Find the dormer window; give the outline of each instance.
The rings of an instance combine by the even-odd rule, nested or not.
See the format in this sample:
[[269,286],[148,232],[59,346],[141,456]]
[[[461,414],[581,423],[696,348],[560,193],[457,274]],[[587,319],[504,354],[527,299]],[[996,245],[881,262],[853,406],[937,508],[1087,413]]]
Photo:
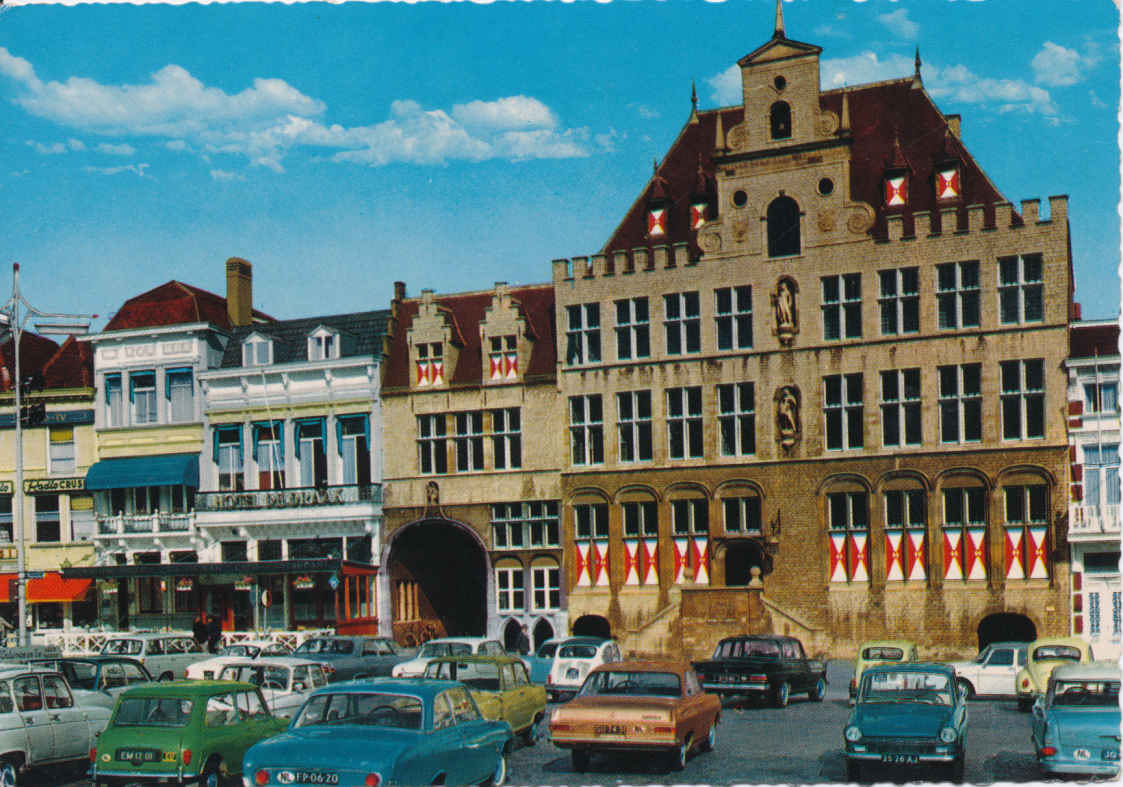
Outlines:
[[785,101],[778,101],[772,104],[770,111],[770,119],[771,137],[774,140],[785,139],[791,138],[792,134],[791,107]]
[[243,356],[243,366],[259,366],[271,364],[273,356],[271,340],[260,335],[254,335],[247,338],[242,344]]
[[490,368],[490,379],[494,381],[509,379],[517,379],[518,371],[517,336],[513,334],[507,336],[491,337],[490,342],[491,349],[489,354]]
[[940,200],[952,200],[959,199],[961,194],[959,166],[955,163],[948,163],[938,167],[935,174],[936,197]]
[[339,340],[336,334],[325,329],[319,329],[308,337],[308,360],[314,361],[335,359],[339,357]]
[[417,345],[417,359],[416,363],[417,373],[417,387],[425,387],[444,384],[444,371],[443,348],[442,343],[421,343]]

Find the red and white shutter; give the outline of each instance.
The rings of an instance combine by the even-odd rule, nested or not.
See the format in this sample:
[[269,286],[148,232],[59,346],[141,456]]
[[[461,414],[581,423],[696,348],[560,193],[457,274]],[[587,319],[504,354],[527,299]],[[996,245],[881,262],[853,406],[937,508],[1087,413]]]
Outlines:
[[677,538],[673,540],[674,552],[674,584],[681,584],[690,546],[690,540],[685,538]]
[[853,533],[849,539],[849,547],[851,563],[851,581],[860,582],[868,581],[868,533]]
[[639,577],[639,550],[640,542],[636,539],[625,539],[623,543],[625,554],[625,574],[624,585],[636,585],[640,584]]
[[908,179],[907,175],[901,175],[899,176],[887,177],[885,181],[886,186],[885,201],[887,207],[897,207],[907,205]]
[[575,541],[575,566],[577,578],[576,585],[581,587],[590,585],[589,560],[590,542],[586,541]]
[[1014,527],[1005,529],[1005,566],[1007,579],[1025,579],[1023,560],[1024,556],[1024,533],[1022,527]]
[[648,215],[648,235],[654,238],[666,236],[666,222],[667,214],[665,208],[650,208]]
[[430,365],[428,361],[418,361],[416,366],[417,374],[417,380],[416,384],[419,388],[430,384]]
[[700,228],[706,223],[706,214],[708,203],[703,201],[691,204],[691,227],[694,231]]
[[431,381],[433,385],[438,385],[443,383],[443,360],[435,360],[431,362]]
[[693,538],[693,559],[695,567],[695,575],[694,579],[697,584],[709,584],[709,580],[708,565],[709,561],[708,538],[704,536]]
[[504,357],[499,354],[492,354],[489,356],[490,366],[490,379],[495,380],[502,379],[504,372],[503,366],[504,362]]
[[830,533],[830,572],[829,577],[831,582],[847,582],[845,553],[847,540],[846,533]]
[[900,581],[905,578],[902,569],[903,558],[902,543],[904,533],[900,531],[886,531],[886,580],[891,581]]
[[936,186],[937,198],[941,200],[956,199],[961,196],[959,167],[952,166],[939,169],[936,174]]
[[1048,578],[1047,567],[1047,553],[1046,549],[1047,533],[1047,527],[1030,527],[1027,532],[1026,557],[1028,578],[1035,579],[1043,579]]
[[907,568],[906,578],[911,581],[917,580],[922,581],[926,578],[925,563],[925,530],[920,530],[907,530],[908,545],[906,563]]
[[967,528],[967,540],[965,556],[966,572],[966,579],[973,580],[981,580],[986,578],[985,528]]
[[505,367],[505,375],[507,379],[513,379],[517,378],[518,372],[518,357],[517,352],[507,352],[504,359]]
[[964,551],[962,541],[962,531],[956,527],[944,531],[944,579],[959,580],[964,579]]
[[642,543],[642,549],[644,556],[642,579],[642,584],[647,585],[651,585],[658,584],[658,551],[657,540],[653,539],[645,539]]
[[599,587],[608,586],[609,582],[609,566],[608,541],[593,541],[593,547],[595,554],[593,561],[593,585]]

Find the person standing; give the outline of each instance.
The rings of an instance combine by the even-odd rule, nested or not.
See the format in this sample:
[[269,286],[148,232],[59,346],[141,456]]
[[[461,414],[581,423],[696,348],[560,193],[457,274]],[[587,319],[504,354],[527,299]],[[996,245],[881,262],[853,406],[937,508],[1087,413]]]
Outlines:
[[207,623],[207,645],[209,653],[217,653],[221,639],[221,623],[219,618],[216,614],[211,614]]
[[517,640],[516,649],[520,655],[528,655],[530,652],[530,641],[528,633],[528,625],[522,624]]

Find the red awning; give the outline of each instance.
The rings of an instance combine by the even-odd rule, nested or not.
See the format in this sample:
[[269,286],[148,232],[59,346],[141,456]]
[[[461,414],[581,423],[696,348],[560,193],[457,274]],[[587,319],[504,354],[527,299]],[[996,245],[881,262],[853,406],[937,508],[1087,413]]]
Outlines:
[[[63,578],[60,572],[46,572],[42,578],[33,578],[28,580],[27,589],[27,602],[32,603],[73,602],[83,600],[89,592],[93,581],[89,579],[77,579]],[[15,598],[11,591],[14,590],[14,581],[18,578],[16,573],[0,573],[0,603],[15,603]]]

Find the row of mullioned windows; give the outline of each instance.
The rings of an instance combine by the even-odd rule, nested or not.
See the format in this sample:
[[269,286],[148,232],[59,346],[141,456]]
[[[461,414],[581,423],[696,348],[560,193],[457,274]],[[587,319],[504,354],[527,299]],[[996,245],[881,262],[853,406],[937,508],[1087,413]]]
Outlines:
[[[507,565],[496,568],[496,597],[497,613],[511,613],[525,611],[552,611],[560,609],[560,566],[542,564],[531,566],[529,570],[521,566]],[[530,591],[529,598],[525,591],[528,572],[530,576]]]
[[125,373],[109,373],[104,376],[105,412],[105,423],[111,427],[195,421],[194,384],[193,370],[189,367],[164,369],[164,389],[162,398],[157,389],[157,372],[153,369],[132,371]]
[[[999,323],[1003,325],[1033,324],[1044,320],[1043,262],[1040,254],[997,258],[997,287]],[[937,325],[940,330],[968,329],[981,326],[979,260],[936,264]],[[918,266],[879,271],[877,304],[881,336],[909,335],[920,332],[920,276]],[[819,297],[823,340],[829,341],[863,338],[861,272],[821,276]],[[662,294],[662,329],[666,356],[702,353],[701,328],[702,315],[699,291]],[[715,289],[713,313],[717,351],[751,349],[753,345],[752,287],[740,286]],[[637,360],[651,357],[652,309],[647,296],[614,300],[616,360]],[[589,303],[566,306],[566,366],[597,364],[603,361],[601,303]]]
[[[519,469],[522,465],[521,434],[521,408],[501,408],[486,411],[482,410],[417,415],[418,468],[421,474],[446,474],[450,472],[474,472],[488,469],[501,470]],[[489,442],[491,447],[489,464],[485,448]]]
[[[1045,433],[1044,360],[1036,359],[999,362],[1001,438],[1007,440],[1042,438]],[[937,367],[937,387],[939,443],[947,444],[969,443],[982,440],[982,364],[966,364]],[[922,424],[922,375],[920,367],[879,372],[882,447],[920,446],[924,443]],[[865,445],[866,376],[862,373],[828,375],[822,378],[822,403],[826,451],[864,449]],[[718,432],[718,456],[750,456],[755,454],[756,406],[753,382],[717,385],[715,391]],[[669,460],[705,457],[707,449],[703,440],[704,409],[702,385],[664,389],[664,415]],[[653,460],[653,393],[645,390],[615,393],[620,464]],[[604,464],[605,419],[602,394],[569,397],[570,458],[573,465]]]

